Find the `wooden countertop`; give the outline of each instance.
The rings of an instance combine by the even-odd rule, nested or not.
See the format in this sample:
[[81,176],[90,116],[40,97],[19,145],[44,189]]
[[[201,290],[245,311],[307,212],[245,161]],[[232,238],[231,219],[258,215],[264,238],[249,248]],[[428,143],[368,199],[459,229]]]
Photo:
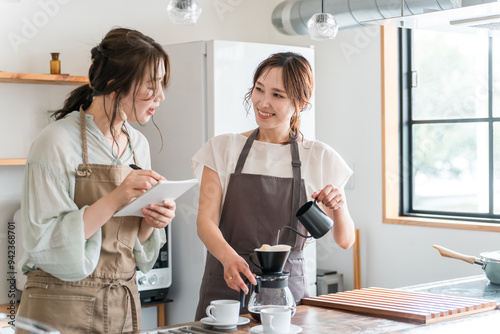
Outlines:
[[[292,319],[292,324],[302,327],[304,334],[331,334],[332,332],[339,333],[368,333],[372,334],[383,333],[393,333],[397,332],[412,333],[438,334],[447,333],[498,333],[498,325],[500,322],[500,310],[498,309],[451,319],[427,325],[421,325],[369,316],[358,313],[312,306],[300,305],[297,309],[296,313]],[[152,330],[142,331],[138,333],[162,334],[161,329],[171,329],[184,326],[195,326],[207,329],[212,329],[212,327],[205,325],[200,322],[192,322],[190,323],[161,327]],[[213,331],[217,333],[245,334],[252,333],[250,329],[255,326],[261,324],[251,319],[250,323],[238,327],[237,330],[227,331]]]

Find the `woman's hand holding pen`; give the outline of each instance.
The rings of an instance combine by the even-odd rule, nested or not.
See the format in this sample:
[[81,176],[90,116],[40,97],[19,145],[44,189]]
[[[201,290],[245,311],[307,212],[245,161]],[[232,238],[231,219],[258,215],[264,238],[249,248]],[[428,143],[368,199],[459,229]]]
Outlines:
[[[142,211],[144,218],[142,219],[138,234],[138,238],[141,243],[147,240],[151,235],[155,227],[156,228],[164,228],[171,222],[175,215],[176,204],[172,199],[163,201],[164,206],[152,204],[147,208],[143,208]],[[125,201],[122,205],[126,204],[146,191],[156,184],[159,180],[165,180],[164,177],[152,170],[143,170],[139,167],[135,165],[129,165],[133,169],[122,183],[116,190],[123,196]]]
[[[143,208],[142,212],[144,216],[144,222],[149,225],[155,228],[163,228],[167,226],[172,220],[175,216],[175,212],[176,204],[173,200],[164,200],[163,203],[164,206],[152,204],[147,208]],[[130,174],[134,173],[139,175],[139,171],[143,171],[140,167],[134,164],[128,165],[134,170]],[[147,171],[152,172],[156,175],[152,175],[156,180],[153,185],[157,183],[160,180],[165,180],[165,178],[153,171]],[[150,187],[146,182],[147,190],[151,188],[152,184]],[[156,177],[159,176],[160,178]]]
[[132,170],[124,180],[113,192],[119,205],[118,208],[119,208],[127,204],[133,199],[139,196],[146,191],[156,184],[159,180],[165,180],[165,178],[159,174],[152,170]]
[[[127,204],[133,199],[139,196],[153,186],[160,180],[166,179],[159,174],[151,170],[132,170],[118,187],[109,193],[101,198],[84,210],[84,228],[85,238],[87,239],[91,236],[112,217],[115,212],[122,207]],[[149,224],[145,223],[143,218],[139,232],[139,240],[142,242],[148,239],[154,229]],[[169,212],[167,218],[164,218],[161,225],[166,226],[165,223],[173,215]],[[173,204],[169,203],[170,208]],[[167,211],[172,209],[163,209]]]

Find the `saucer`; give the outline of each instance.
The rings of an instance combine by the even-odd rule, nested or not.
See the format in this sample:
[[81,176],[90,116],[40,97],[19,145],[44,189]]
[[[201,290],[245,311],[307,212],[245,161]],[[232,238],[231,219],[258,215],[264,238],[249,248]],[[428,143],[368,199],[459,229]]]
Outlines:
[[215,322],[212,318],[208,317],[205,317],[200,320],[202,323],[213,326],[216,329],[232,329],[237,327],[237,326],[246,324],[250,322],[250,319],[245,317],[239,317],[238,319],[238,323],[234,324],[235,323],[230,324],[224,323],[219,323]]
[[[296,334],[302,332],[302,328],[301,327],[296,325],[290,324],[290,327],[288,332],[284,333],[278,333],[281,334]],[[265,332],[263,331],[263,327],[262,325],[258,325],[258,326],[253,327],[249,330],[253,333],[262,334],[266,334],[270,332]]]

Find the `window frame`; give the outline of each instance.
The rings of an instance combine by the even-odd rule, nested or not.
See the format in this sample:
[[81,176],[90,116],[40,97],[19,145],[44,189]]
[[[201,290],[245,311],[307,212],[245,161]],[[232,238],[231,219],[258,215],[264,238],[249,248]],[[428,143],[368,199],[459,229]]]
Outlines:
[[401,201],[403,176],[400,171],[401,153],[400,141],[402,137],[399,125],[402,115],[400,111],[401,100],[399,85],[401,68],[399,58],[401,57],[399,45],[400,39],[398,28],[383,26],[381,30],[381,54],[382,132],[382,167],[383,223],[455,229],[483,231],[500,232],[500,224],[463,217],[451,217],[446,219],[439,217],[421,217],[417,215],[408,216],[402,214]]

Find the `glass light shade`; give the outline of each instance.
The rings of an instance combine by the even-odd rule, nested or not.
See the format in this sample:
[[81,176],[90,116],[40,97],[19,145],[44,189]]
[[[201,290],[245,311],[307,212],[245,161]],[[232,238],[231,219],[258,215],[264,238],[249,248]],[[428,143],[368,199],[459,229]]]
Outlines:
[[191,25],[195,25],[197,21],[201,14],[202,10],[198,5],[195,0],[171,0],[167,6],[167,12],[171,21],[177,24]]
[[308,29],[311,39],[321,41],[319,40],[334,39],[338,31],[338,24],[332,15],[328,13],[317,13],[312,16],[309,20],[307,24]]

